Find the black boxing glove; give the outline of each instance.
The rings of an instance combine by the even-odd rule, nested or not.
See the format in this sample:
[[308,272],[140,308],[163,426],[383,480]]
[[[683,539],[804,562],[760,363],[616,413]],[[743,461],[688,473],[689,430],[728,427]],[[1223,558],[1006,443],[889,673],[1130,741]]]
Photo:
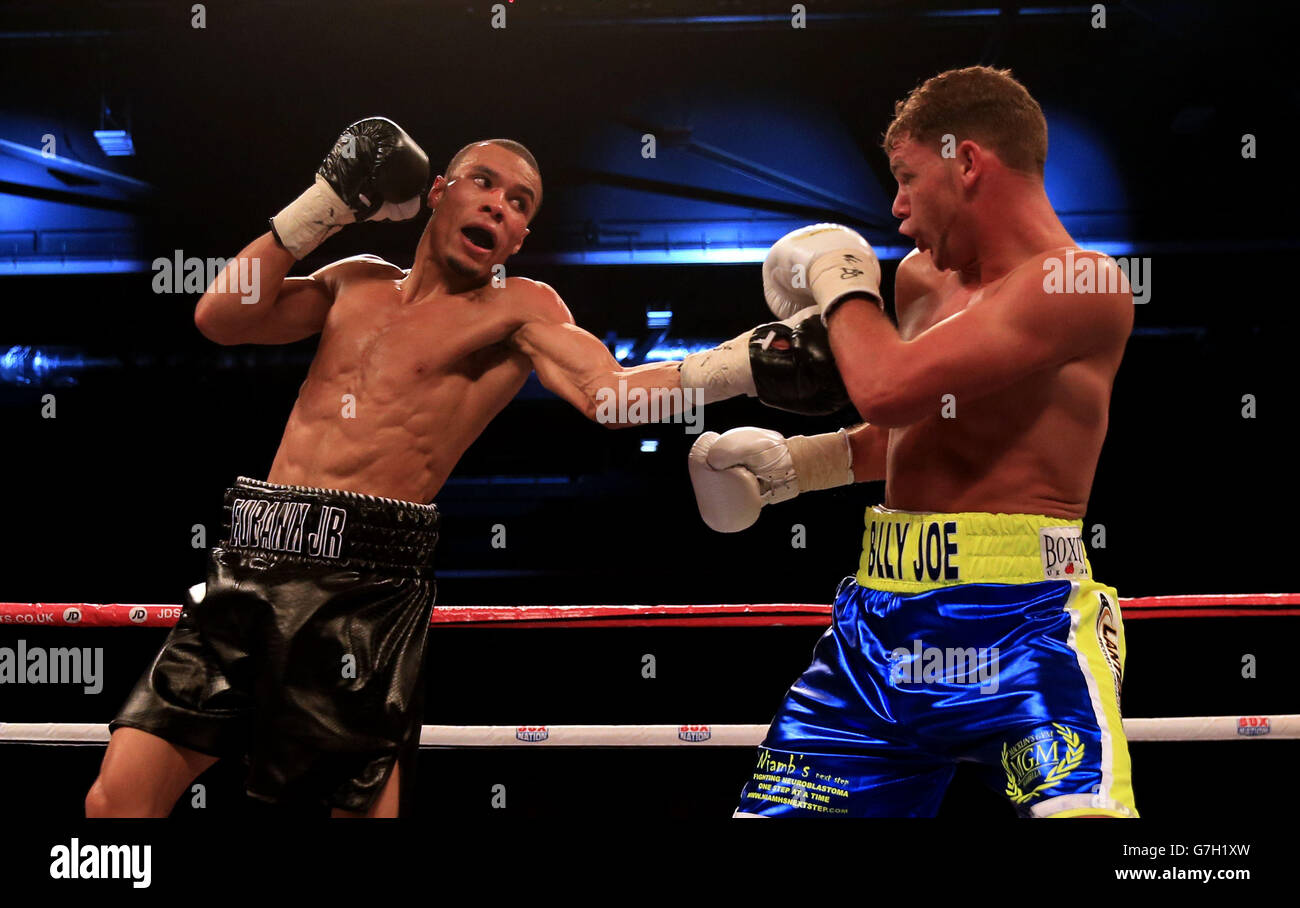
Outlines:
[[426,154],[396,123],[383,117],[373,117],[353,123],[340,136],[319,167],[313,185],[271,220],[271,228],[278,241],[297,259],[303,258],[344,226],[359,220],[405,220],[418,214],[429,177],[429,166]]
[[850,398],[840,376],[831,351],[827,329],[816,307],[809,307],[790,319],[759,326],[751,333],[748,347],[750,366],[758,399],[768,406],[806,415],[828,415],[849,405]]
[[851,402],[831,354],[827,332],[816,306],[811,306],[782,321],[764,324],[712,349],[686,356],[681,365],[681,387],[702,389],[705,404],[740,395],[756,396],[768,406],[806,415],[825,415],[835,412]]

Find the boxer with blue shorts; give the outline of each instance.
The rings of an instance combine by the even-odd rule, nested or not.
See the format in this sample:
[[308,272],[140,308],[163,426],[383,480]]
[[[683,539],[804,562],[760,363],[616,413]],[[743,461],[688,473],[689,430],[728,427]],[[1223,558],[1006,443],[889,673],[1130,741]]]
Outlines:
[[901,234],[917,241],[894,272],[894,318],[885,310],[880,259],[865,238],[841,224],[816,224],[793,231],[774,243],[763,264],[764,298],[778,318],[814,305],[826,329],[836,367],[862,424],[833,433],[789,437],[755,426],[702,434],[692,447],[689,470],[702,516],[718,532],[737,532],[756,522],[760,509],[809,492],[884,479],[884,506],[869,510],[860,569],[836,594],[832,625],[779,709],[741,796],[738,816],[932,816],[959,762],[971,762],[1024,816],[1136,817],[1119,702],[1126,647],[1116,591],[1093,581],[1082,526],[1106,430],[1111,391],[1134,320],[1132,291],[1118,262],[1077,245],[1054,212],[1043,182],[1048,130],[1040,106],[1009,71],[976,66],[939,73],[899,102],[883,143],[899,188],[892,206]]
[[738,815],[934,816],[959,761],[978,764],[983,782],[1005,795],[1021,816],[1137,815],[1118,700],[1126,645],[1116,591],[1092,580],[1079,522],[1027,515],[959,514],[908,514],[878,508],[868,511],[863,556],[857,577],[844,579],[834,602],[832,624],[815,649],[812,664],[789,691],[759,751],[753,774],[742,793]]

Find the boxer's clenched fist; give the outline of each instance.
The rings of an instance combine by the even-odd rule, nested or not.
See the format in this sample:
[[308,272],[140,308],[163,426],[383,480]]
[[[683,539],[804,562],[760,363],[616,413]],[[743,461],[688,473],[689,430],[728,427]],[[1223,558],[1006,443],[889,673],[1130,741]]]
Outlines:
[[271,220],[272,231],[283,246],[297,259],[301,259],[344,226],[359,220],[402,220],[415,216],[420,210],[422,195],[428,184],[429,166],[426,154],[397,124],[383,117],[373,117],[353,123],[340,136],[319,167],[313,185]]
[[762,270],[765,297],[772,312],[779,318],[786,318],[809,306],[817,306],[824,322],[836,305],[849,295],[857,293],[868,295],[882,306],[880,290],[881,272],[878,258],[866,240],[854,231],[840,225],[824,223],[801,228],[785,235],[772,246],[765,259]]
[[690,354],[683,358],[680,369],[682,387],[700,389],[705,404],[740,395],[757,396],[760,401],[771,407],[808,415],[827,415],[846,406],[850,400],[833,359],[825,326],[820,321],[816,307],[811,306],[787,319],[762,325],[714,348]]
[[702,518],[711,529],[720,532],[737,532],[751,526],[757,519],[762,506],[790,499],[803,492],[833,487],[853,482],[851,451],[845,430],[810,437],[796,436],[787,439],[775,431],[752,427],[740,427],[721,434],[707,431],[695,442],[689,455],[689,472]]

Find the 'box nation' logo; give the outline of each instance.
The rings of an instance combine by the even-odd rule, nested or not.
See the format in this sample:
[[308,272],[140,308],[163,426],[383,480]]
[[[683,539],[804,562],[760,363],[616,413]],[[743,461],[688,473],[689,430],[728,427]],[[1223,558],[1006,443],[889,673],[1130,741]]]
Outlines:
[[1270,719],[1264,716],[1239,717],[1238,721],[1237,734],[1245,736],[1257,736],[1269,734],[1271,730]]

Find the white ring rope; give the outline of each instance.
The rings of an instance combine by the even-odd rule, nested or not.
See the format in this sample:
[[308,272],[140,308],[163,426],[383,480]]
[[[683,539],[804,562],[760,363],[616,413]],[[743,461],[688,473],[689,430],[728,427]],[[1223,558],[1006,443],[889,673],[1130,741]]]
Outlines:
[[[639,747],[694,746],[751,747],[760,745],[769,726],[731,724],[727,725],[565,725],[543,726],[475,726],[423,725],[419,744],[423,748],[513,747]],[[1275,715],[1144,718],[1124,719],[1126,736],[1133,742],[1215,741],[1245,739],[1300,739],[1300,714]],[[95,723],[0,723],[0,743],[63,745],[104,745],[109,741],[108,725]]]

